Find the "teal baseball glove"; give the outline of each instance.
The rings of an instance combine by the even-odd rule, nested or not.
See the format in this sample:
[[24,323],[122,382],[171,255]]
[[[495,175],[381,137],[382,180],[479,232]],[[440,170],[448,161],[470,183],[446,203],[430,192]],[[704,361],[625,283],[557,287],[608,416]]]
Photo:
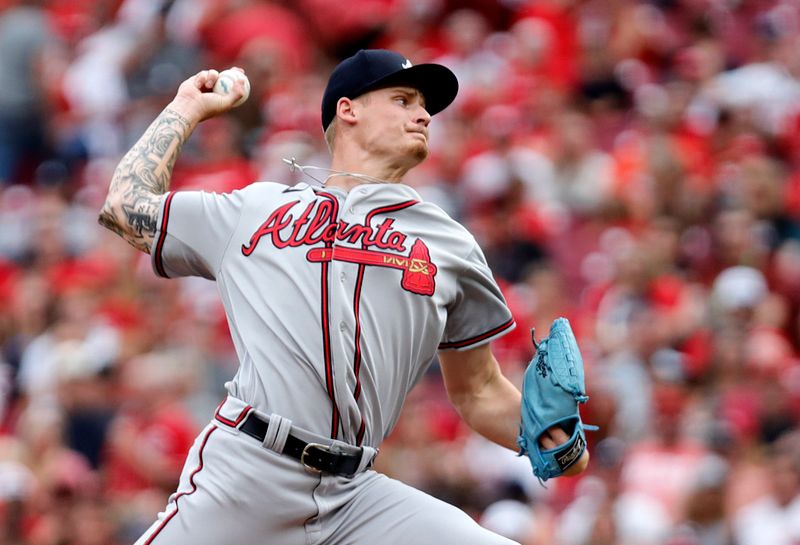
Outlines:
[[[538,343],[533,339],[537,352],[525,371],[522,392],[521,417],[521,430],[517,442],[521,450],[520,455],[528,455],[534,474],[542,481],[561,475],[580,458],[586,448],[585,429],[598,429],[593,426],[583,426],[577,405],[589,400],[585,390],[583,362],[577,342],[567,319],[558,317],[552,324],[549,336]],[[549,450],[543,450],[539,441],[545,430],[555,426],[562,428],[570,438],[567,442]]]

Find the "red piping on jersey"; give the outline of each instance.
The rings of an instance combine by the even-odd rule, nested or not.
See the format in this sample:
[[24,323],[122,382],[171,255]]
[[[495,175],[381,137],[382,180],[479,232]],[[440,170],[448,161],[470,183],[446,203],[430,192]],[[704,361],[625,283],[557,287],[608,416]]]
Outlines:
[[489,338],[492,337],[514,325],[514,319],[512,318],[506,322],[495,328],[479,335],[459,341],[441,343],[438,349],[445,349],[462,348]]
[[192,487],[190,491],[180,493],[176,495],[174,500],[175,506],[175,510],[167,516],[164,520],[149,538],[145,541],[144,545],[150,545],[155,538],[156,538],[166,525],[178,512],[179,508],[178,503],[178,499],[186,495],[192,494],[197,491],[197,486],[194,480],[195,476],[204,468],[203,455],[203,451],[211,434],[218,428],[215,426],[208,431],[204,437],[198,455],[199,459],[199,463],[198,467],[194,469],[189,478],[189,482]]
[[[354,296],[355,332],[354,343],[355,347],[354,362],[354,372],[356,379],[356,384],[354,392],[354,398],[357,403],[361,393],[360,370],[362,359],[362,353],[360,343],[361,334],[360,311],[360,302],[361,292],[365,269],[365,264],[359,264]],[[367,214],[365,220],[364,225],[370,228],[372,219],[379,214],[394,212],[408,208],[418,203],[416,199],[374,209]],[[365,422],[363,413],[362,412],[360,425],[356,440],[356,444],[361,446],[365,432]],[[369,247],[362,243],[362,249],[365,250]]]
[[[322,262],[321,271],[321,316],[323,343],[323,353],[324,357],[327,391],[332,404],[331,431],[331,438],[336,439],[338,434],[339,422],[340,417],[335,397],[335,393],[333,373],[333,365],[331,353],[329,310],[328,275],[329,262]],[[320,192],[319,195],[331,201],[333,208],[331,220],[334,223],[338,221],[338,200],[334,197],[328,194]],[[332,247],[332,243],[328,242],[325,247]]]
[[[357,404],[361,392],[360,373],[360,367],[362,358],[360,342],[361,331],[360,314],[360,298],[365,268],[364,264],[359,265],[354,295],[355,334],[354,341],[355,346],[354,361],[354,372],[356,379],[356,385],[354,391],[354,398]],[[365,422],[363,414],[361,414],[361,421],[358,433],[356,439],[356,445],[360,445],[362,441],[365,430]]]
[[399,211],[419,203],[419,201],[415,200],[408,200],[410,201],[405,201],[391,205],[374,209],[367,214],[364,225],[371,226],[371,221],[376,215],[381,214],[392,212]]
[[355,401],[358,401],[361,391],[361,386],[359,377],[361,358],[360,335],[361,337],[360,308],[360,297],[365,269],[365,265],[359,265],[354,293],[355,336],[354,371],[356,378],[356,386],[354,392]]
[[159,237],[155,250],[155,263],[156,271],[160,277],[169,278],[164,268],[162,260],[162,252],[166,237],[172,198],[173,198],[175,193],[173,191],[167,195],[165,203]]
[[249,412],[252,408],[249,404],[243,409],[235,420],[231,420],[221,415],[220,411],[226,400],[223,400],[219,405],[215,413],[215,419],[231,427],[237,427]]

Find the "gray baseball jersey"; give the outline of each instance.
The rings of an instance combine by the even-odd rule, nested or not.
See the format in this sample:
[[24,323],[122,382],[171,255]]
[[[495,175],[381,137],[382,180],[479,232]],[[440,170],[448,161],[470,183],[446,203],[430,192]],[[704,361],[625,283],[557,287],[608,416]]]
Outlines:
[[230,394],[261,410],[291,418],[294,424],[313,432],[353,444],[377,446],[394,426],[406,395],[428,367],[438,349],[465,349],[486,343],[510,330],[515,324],[474,237],[435,205],[423,202],[412,188],[399,184],[368,184],[347,192],[334,188],[317,189],[304,184],[293,187],[272,183],[255,183],[241,190],[222,195],[199,192],[170,193],[164,198],[151,254],[155,272],[164,277],[199,275],[217,282],[240,363],[238,373],[228,387]]
[[[513,319],[473,237],[435,205],[422,203],[417,193],[405,185],[362,185],[350,191],[260,183],[222,196],[199,192],[169,193],[163,200],[151,253],[154,268],[160,276],[198,275],[217,280],[241,366],[228,387],[229,394],[190,451],[178,489],[156,521],[136,545],[178,544],[265,543],[272,545],[408,545],[514,545],[511,541],[485,530],[460,510],[420,491],[368,469],[378,445],[395,424],[406,395],[428,367],[438,349],[464,349],[485,343],[513,328]],[[301,462],[283,454],[290,434],[309,444],[325,443],[331,450],[356,456],[359,466],[352,476],[313,472]],[[253,414],[270,422],[261,444],[243,430]]]

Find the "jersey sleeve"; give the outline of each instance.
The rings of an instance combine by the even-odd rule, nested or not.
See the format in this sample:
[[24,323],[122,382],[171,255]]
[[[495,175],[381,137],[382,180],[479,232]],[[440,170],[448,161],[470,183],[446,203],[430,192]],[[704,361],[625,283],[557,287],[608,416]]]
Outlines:
[[500,337],[515,328],[515,323],[499,287],[493,277],[482,252],[477,243],[465,260],[464,268],[457,279],[457,292],[453,301],[448,307],[448,315],[443,339],[439,346],[440,350],[450,349],[463,350],[476,347]]
[[157,221],[157,228],[151,248],[151,260],[154,271],[159,276],[167,278],[185,276],[200,276],[214,281],[223,256],[240,218],[243,204],[242,192],[219,194],[200,191],[180,191],[166,194],[162,201]]

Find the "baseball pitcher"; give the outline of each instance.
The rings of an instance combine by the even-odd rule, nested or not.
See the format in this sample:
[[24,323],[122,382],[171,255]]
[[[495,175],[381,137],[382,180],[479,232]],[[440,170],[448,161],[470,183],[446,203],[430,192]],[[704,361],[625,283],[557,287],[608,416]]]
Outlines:
[[507,544],[511,541],[485,530],[458,509],[371,469],[379,444],[394,427],[406,396],[438,353],[448,397],[469,426],[492,441],[529,456],[539,479],[582,472],[589,459],[577,406],[585,397],[580,356],[570,332],[555,326],[527,374],[523,395],[502,375],[488,345],[515,325],[475,239],[461,226],[402,182],[403,176],[428,156],[428,122],[455,99],[459,83],[449,68],[433,64],[414,65],[393,51],[365,50],[345,60],[333,71],[321,102],[322,125],[333,159],[323,187],[260,182],[229,194],[168,191],[172,170],[181,148],[199,122],[229,110],[246,93],[240,78],[228,95],[212,92],[219,72],[207,69],[182,82],[174,99],[123,158],[114,174],[99,221],[138,249],[150,253],[154,272],[165,279],[195,274],[217,282],[239,360],[238,372],[226,386],[228,393],[190,451],[176,492],[138,544],[402,545],[415,544]]

